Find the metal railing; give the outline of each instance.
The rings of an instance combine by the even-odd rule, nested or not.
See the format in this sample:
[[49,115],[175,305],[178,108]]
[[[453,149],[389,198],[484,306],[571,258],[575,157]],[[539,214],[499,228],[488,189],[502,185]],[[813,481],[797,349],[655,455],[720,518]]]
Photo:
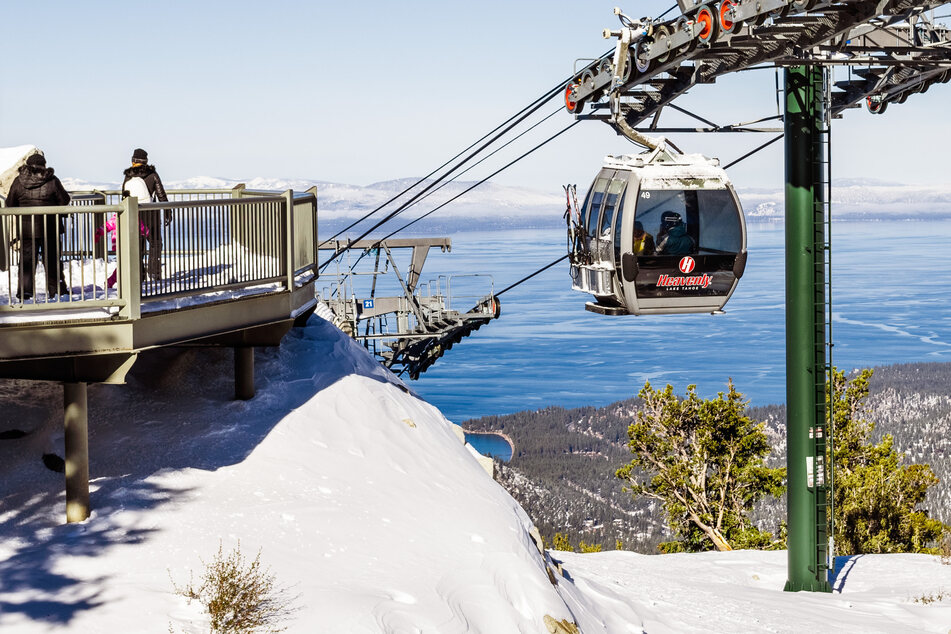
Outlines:
[[73,192],[70,207],[0,208],[0,317],[13,313],[73,309],[105,309],[109,318],[138,316],[142,308],[164,308],[160,300],[218,301],[242,295],[293,290],[316,278],[317,202],[315,190],[303,193],[248,192],[241,187],[223,190],[169,190],[169,202],[138,204],[135,198],[122,199],[118,191]]
[[[383,276],[384,272],[359,272],[352,270],[338,273],[333,283],[322,288],[317,294],[319,299],[329,305],[338,318],[355,325],[363,320],[367,332],[358,337],[386,339],[405,337],[411,338],[426,336],[444,320],[455,321],[462,316],[493,315],[496,307],[490,302],[494,297],[494,278],[488,274],[466,274],[440,275],[418,285],[413,294],[413,302],[404,296],[382,297],[373,295],[365,287],[360,290],[360,298],[372,298],[372,307],[386,312],[376,313],[365,303],[366,299],[358,299],[357,290],[358,278]],[[386,313],[394,313],[393,323],[388,323]]]
[[106,286],[105,262],[94,257],[94,228],[99,222],[100,212],[78,211],[69,207],[36,207],[32,208],[0,208],[0,269],[0,309],[8,309],[15,306],[21,309],[34,309],[53,303],[86,302],[87,307],[122,305],[116,293],[96,292],[96,288]]
[[213,199],[168,203],[149,203],[139,206],[142,298],[177,297],[215,290],[232,290],[252,285],[283,284],[286,272],[284,245],[286,238],[286,200],[282,197],[257,197],[244,199]]
[[445,300],[445,310],[463,313],[474,310],[488,314],[488,310],[481,306],[483,301],[494,296],[494,279],[490,274],[480,273],[469,273],[465,274],[441,275],[427,283],[429,294]]

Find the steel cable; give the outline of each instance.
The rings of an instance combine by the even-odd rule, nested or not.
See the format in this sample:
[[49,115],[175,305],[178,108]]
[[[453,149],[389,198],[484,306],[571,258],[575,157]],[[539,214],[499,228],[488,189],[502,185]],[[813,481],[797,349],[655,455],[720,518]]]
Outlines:
[[[380,243],[386,240],[439,210],[475,188],[483,184],[488,180],[508,168],[553,140],[581,121],[576,121],[511,161],[499,169],[473,184],[461,192],[419,217],[386,235],[375,242],[374,246],[365,248],[358,259],[353,263],[353,267],[357,264],[368,254],[374,249],[379,247]],[[546,120],[553,115],[549,115]],[[510,143],[516,139],[512,139]]]
[[[397,208],[364,232],[353,241],[355,242],[361,240],[417,201],[427,192],[435,187],[442,181],[515,127],[553,98],[562,92],[568,82],[566,82],[557,88],[550,91],[531,105],[528,109],[524,109],[517,118],[502,130],[471,153],[464,159]],[[322,271],[329,263],[350,247],[346,246],[336,250],[324,264],[320,265],[318,270]],[[375,213],[385,205],[370,213]],[[421,179],[417,184],[425,180]]]
[[[352,241],[354,242],[362,239],[410,206],[419,201],[426,193],[446,179],[450,175],[468,162],[556,96],[560,95],[577,78],[575,73],[501,124],[433,171],[342,230],[329,239],[319,242],[321,246],[335,239],[345,232],[367,219],[419,185],[431,176],[454,161],[460,156],[504,127],[504,129],[467,156],[462,161],[440,176],[425,188]],[[351,247],[345,246],[338,249],[322,264],[318,266],[318,272],[322,271],[329,263]],[[594,60],[597,62],[608,58],[613,52],[613,48]]]
[[547,265],[503,289],[495,294],[496,297],[515,287],[550,268],[569,257],[569,254],[566,254]]
[[[444,187],[454,182],[467,173],[513,143],[561,111],[563,107],[559,107],[553,112],[534,124],[505,143],[481,159],[458,174],[447,180],[442,182],[438,187],[426,193],[427,194],[412,204],[411,207],[415,206],[439,191]],[[392,236],[392,233],[386,237]]]
[[389,238],[419,221],[423,219],[467,193],[516,163],[536,151],[570,129],[581,121],[575,121],[550,137],[511,161],[502,167],[483,178],[453,197],[439,205],[433,209],[387,235],[380,239],[381,241]]
[[471,149],[530,108],[541,99],[545,101],[550,100],[553,89],[517,113],[477,140],[435,169],[377,207],[335,234],[335,235],[320,243],[321,246],[335,239],[361,222],[365,221],[385,207],[401,197],[450,164]]

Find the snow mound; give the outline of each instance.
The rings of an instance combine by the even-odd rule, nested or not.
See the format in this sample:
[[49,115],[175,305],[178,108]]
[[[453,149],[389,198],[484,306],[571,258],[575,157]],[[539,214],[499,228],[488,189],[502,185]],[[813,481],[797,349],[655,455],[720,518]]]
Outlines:
[[238,544],[249,558],[260,550],[262,562],[301,599],[290,631],[365,632],[545,632],[544,617],[573,618],[549,580],[542,557],[528,534],[532,523],[515,501],[488,477],[437,409],[421,400],[349,338],[321,318],[313,317],[309,326],[292,331],[279,349],[257,350],[258,395],[250,401],[232,401],[231,352],[226,350],[161,350],[141,355],[125,386],[89,386],[92,517],[82,524],[64,525],[63,476],[44,469],[39,455],[52,449],[61,455],[61,398],[58,385],[0,381],[0,406],[16,401],[12,417],[28,436],[0,444],[0,632],[68,631],[132,632],[148,624],[152,631],[198,631],[205,625],[198,607],[173,594],[170,576],[180,585],[222,546],[227,553]]

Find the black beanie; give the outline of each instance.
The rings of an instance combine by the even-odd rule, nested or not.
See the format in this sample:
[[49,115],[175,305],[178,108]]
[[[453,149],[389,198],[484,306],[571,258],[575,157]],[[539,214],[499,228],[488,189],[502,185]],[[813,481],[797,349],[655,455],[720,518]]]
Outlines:
[[138,148],[133,151],[132,157],[132,162],[146,164],[148,161],[148,154],[144,149]]
[[36,153],[27,158],[26,163],[28,166],[35,167],[46,167],[46,162],[45,157],[41,154]]

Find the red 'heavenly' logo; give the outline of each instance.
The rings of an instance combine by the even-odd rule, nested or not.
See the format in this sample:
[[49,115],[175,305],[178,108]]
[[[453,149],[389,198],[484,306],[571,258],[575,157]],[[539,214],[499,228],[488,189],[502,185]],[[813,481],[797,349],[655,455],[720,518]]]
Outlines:
[[696,264],[694,259],[690,256],[686,256],[680,260],[679,264],[679,268],[681,272],[685,274],[689,273],[694,270]]
[[706,272],[701,275],[684,277],[674,277],[664,274],[660,275],[657,281],[657,287],[695,287],[708,288],[714,279]]

